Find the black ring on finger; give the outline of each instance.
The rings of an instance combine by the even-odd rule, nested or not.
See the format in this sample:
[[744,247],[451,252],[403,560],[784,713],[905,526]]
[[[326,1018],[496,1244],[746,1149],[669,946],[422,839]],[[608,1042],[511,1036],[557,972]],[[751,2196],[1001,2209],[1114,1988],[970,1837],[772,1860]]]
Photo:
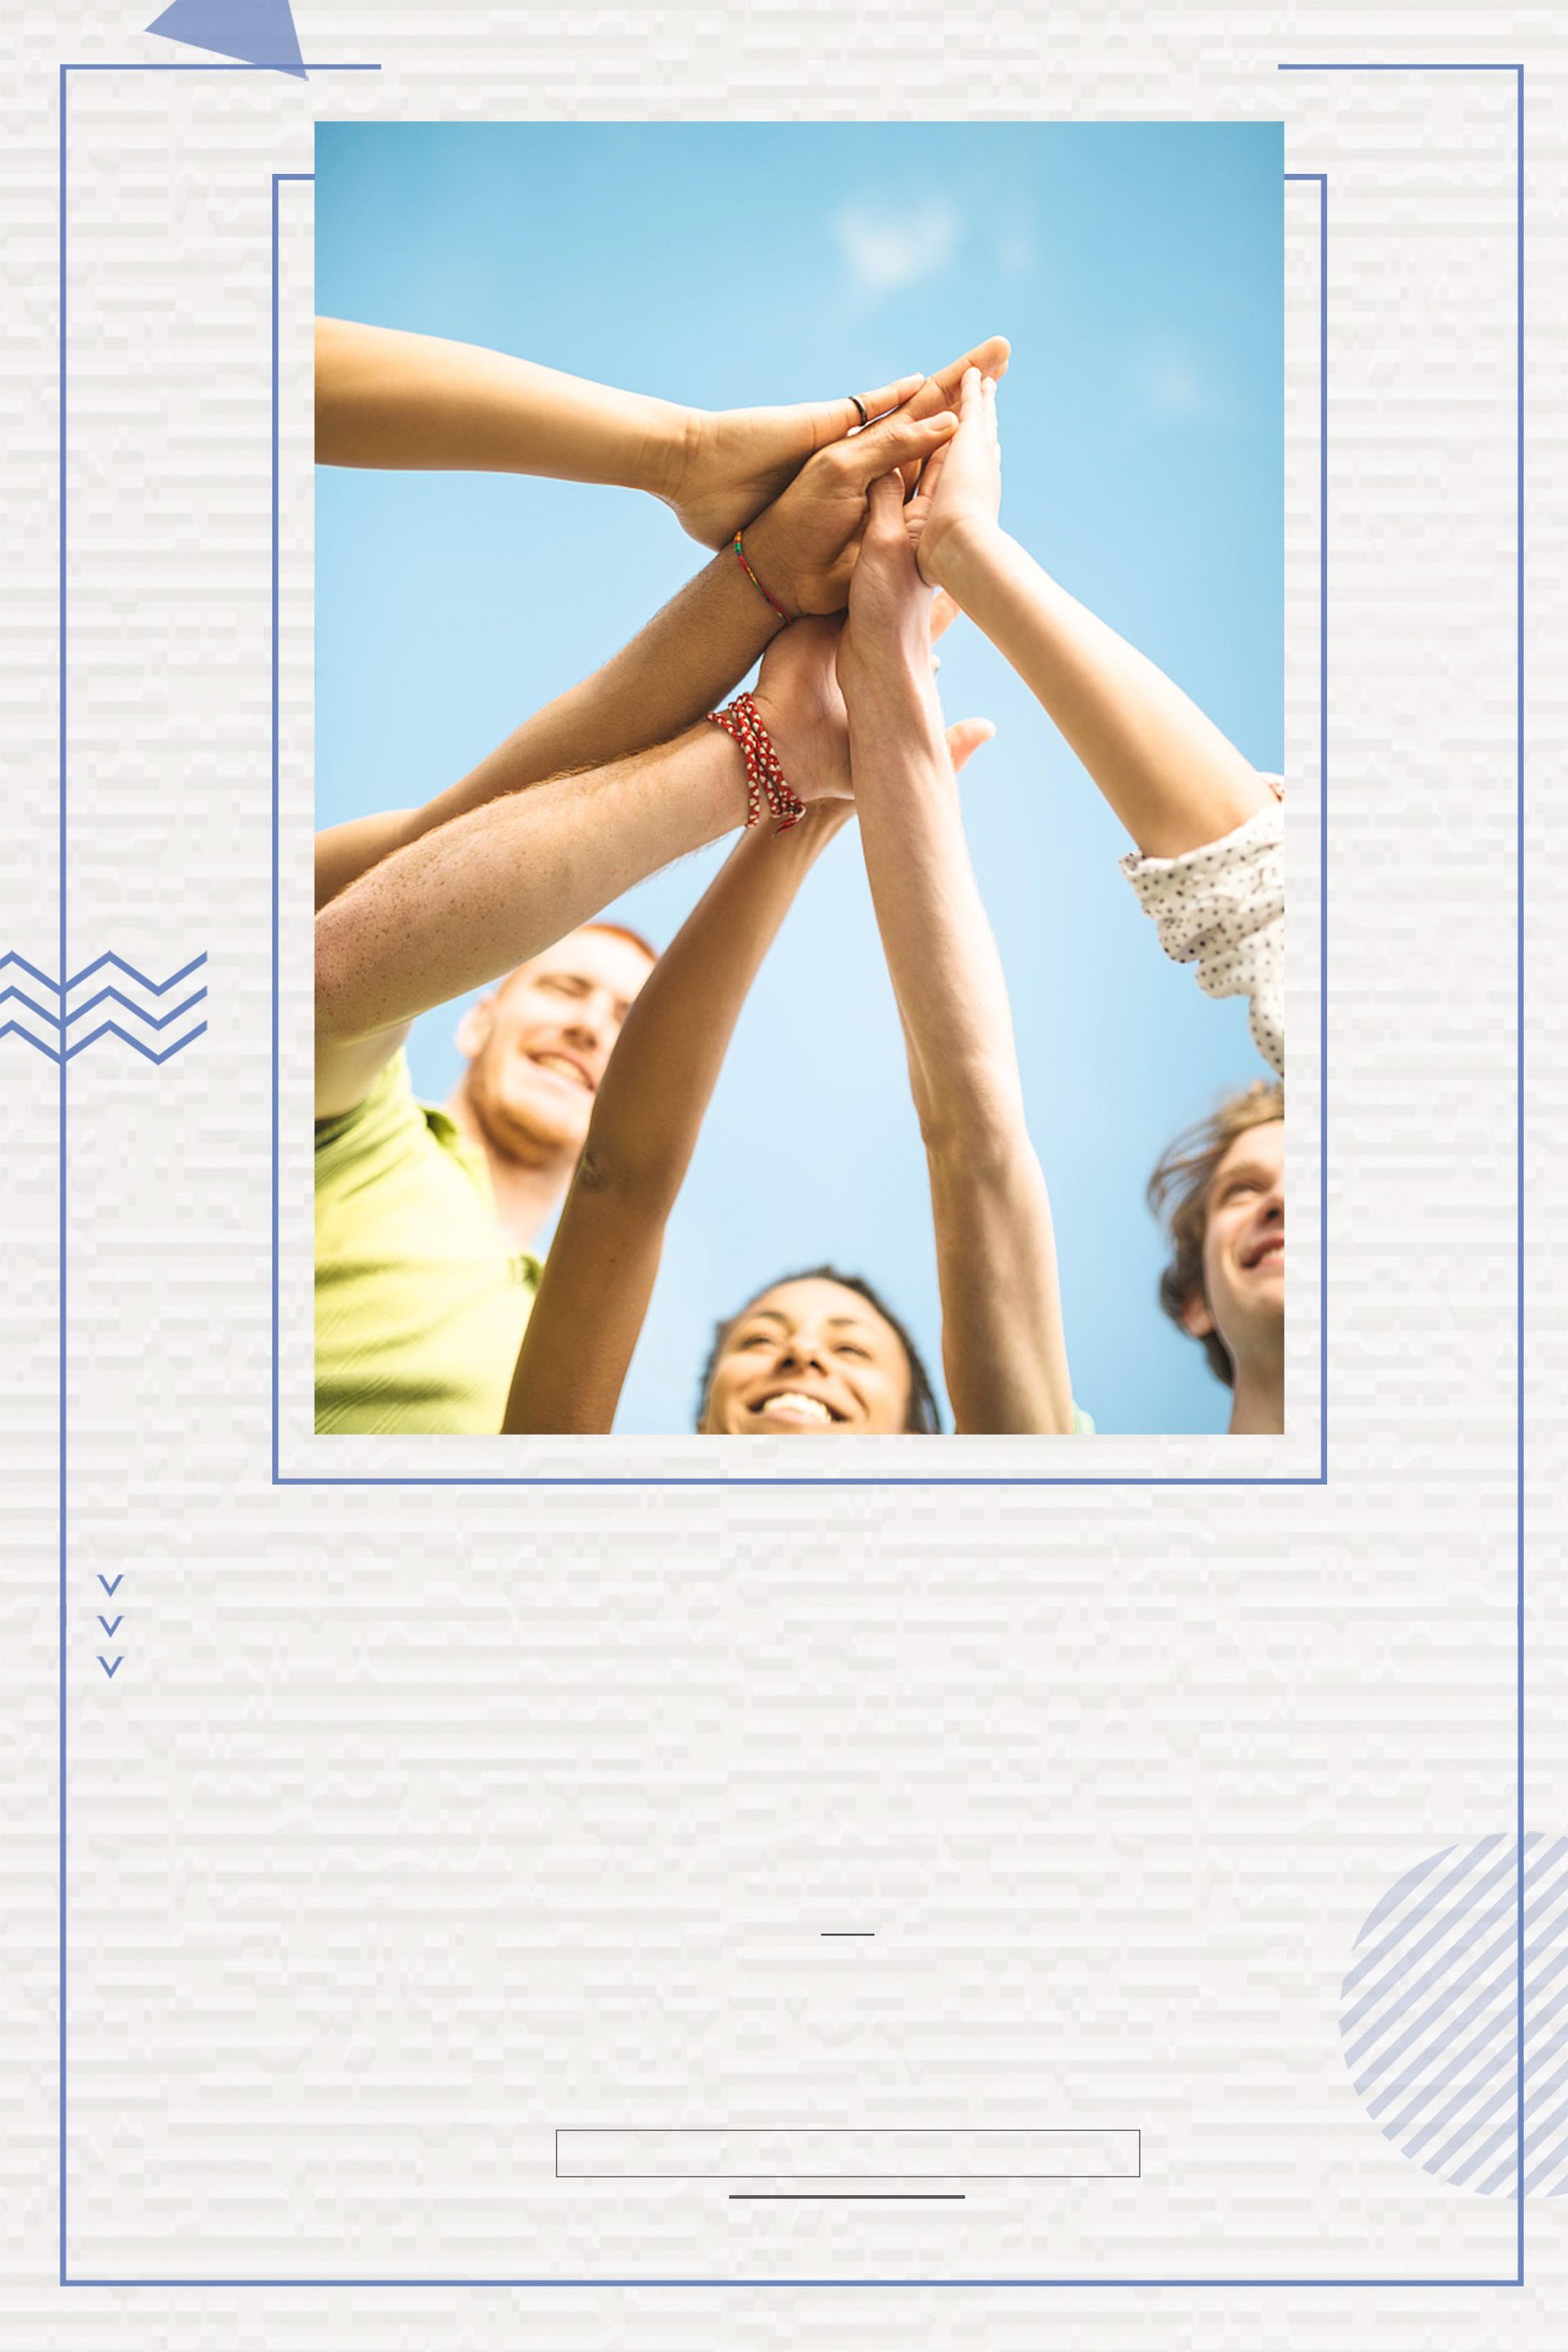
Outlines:
[[852,394],[847,396],[858,411],[860,429],[866,427],[870,422],[868,412],[865,404],[858,395]]

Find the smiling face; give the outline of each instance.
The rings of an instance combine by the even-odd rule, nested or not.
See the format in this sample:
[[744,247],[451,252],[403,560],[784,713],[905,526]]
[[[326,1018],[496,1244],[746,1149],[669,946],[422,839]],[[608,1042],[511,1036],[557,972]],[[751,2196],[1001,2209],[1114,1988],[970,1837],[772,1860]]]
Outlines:
[[1203,1291],[1190,1299],[1182,1319],[1195,1337],[1216,1332],[1235,1367],[1261,1355],[1278,1353],[1284,1316],[1284,1198],[1285,1132],[1283,1119],[1275,1118],[1249,1128],[1235,1138],[1216,1165],[1208,1188],[1203,1248]]
[[869,1301],[840,1283],[814,1276],[782,1283],[763,1293],[728,1328],[717,1352],[701,1427],[707,1434],[795,1434],[899,1433],[908,1426],[911,1385],[910,1360],[900,1336]]
[[503,1156],[536,1165],[557,1157],[575,1159],[584,1141],[597,1087],[626,1014],[652,966],[643,949],[619,933],[590,927],[579,930],[513,971],[492,996],[483,999],[468,1012],[457,1035],[459,1047],[470,1059],[462,1091],[489,1145]]

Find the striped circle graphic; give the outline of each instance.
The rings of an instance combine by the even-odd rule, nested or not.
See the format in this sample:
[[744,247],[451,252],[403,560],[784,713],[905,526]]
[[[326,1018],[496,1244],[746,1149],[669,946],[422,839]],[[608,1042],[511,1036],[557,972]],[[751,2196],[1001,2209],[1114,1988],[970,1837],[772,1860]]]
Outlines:
[[[1444,1850],[1414,1867],[1373,1906],[1357,1937],[1354,1960],[1342,1986],[1340,2025],[1347,2067],[1367,2111],[1401,2152],[1454,2187],[1504,2199],[1516,2195],[1519,2154],[1520,1982],[1519,1845],[1511,1836],[1498,1835]],[[1523,1842],[1524,2099],[1524,2194],[1568,2193],[1568,1839],[1528,1833]]]

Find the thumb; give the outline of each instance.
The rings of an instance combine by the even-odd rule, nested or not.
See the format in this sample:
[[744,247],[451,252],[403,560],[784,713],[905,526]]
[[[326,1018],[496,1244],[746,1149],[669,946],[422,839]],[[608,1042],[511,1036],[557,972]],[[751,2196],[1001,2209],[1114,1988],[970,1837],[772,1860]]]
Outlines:
[[994,737],[996,730],[993,722],[985,719],[972,719],[953,723],[946,731],[946,740],[955,775],[962,771],[973,752]]
[[855,398],[844,397],[816,404],[813,422],[827,428],[823,437],[841,437],[856,433],[910,400],[922,387],[926,379],[917,373],[864,393]]
[[868,512],[867,537],[885,540],[895,535],[900,540],[905,537],[903,520],[903,492],[901,479],[895,472],[881,476],[870,484],[868,494]]

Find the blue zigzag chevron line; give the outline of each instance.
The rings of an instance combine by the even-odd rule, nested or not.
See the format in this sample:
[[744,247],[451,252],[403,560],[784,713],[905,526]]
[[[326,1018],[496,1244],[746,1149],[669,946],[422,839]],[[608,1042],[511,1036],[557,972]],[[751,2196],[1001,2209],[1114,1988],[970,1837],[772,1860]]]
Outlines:
[[69,1005],[70,993],[101,972],[111,971],[154,1000],[160,1000],[207,963],[205,950],[161,981],[151,978],[114,951],[106,951],[68,977],[64,986],[16,950],[0,955],[0,977],[11,968],[54,998],[58,1008],[53,1010],[15,980],[0,988],[0,1009],[12,1002],[54,1035],[52,1044],[15,1014],[0,1024],[0,1040],[12,1034],[57,1065],[72,1060],[101,1037],[115,1036],[148,1062],[161,1066],[204,1034],[208,1024],[203,1020],[160,1049],[144,1041],[113,1017],[102,1020],[89,1033],[67,1044],[67,1030],[100,1006],[111,1003],[157,1036],[205,1002],[208,992],[202,984],[167,1010],[154,1010],[110,981],[84,1002]]
[[65,1018],[68,1026],[105,1002],[113,1002],[154,1030],[164,1030],[184,1013],[205,999],[207,992],[205,988],[199,989],[175,1007],[162,1015],[154,1014],[136,1003],[117,988],[110,986],[99,991],[82,1005],[70,1011]]

